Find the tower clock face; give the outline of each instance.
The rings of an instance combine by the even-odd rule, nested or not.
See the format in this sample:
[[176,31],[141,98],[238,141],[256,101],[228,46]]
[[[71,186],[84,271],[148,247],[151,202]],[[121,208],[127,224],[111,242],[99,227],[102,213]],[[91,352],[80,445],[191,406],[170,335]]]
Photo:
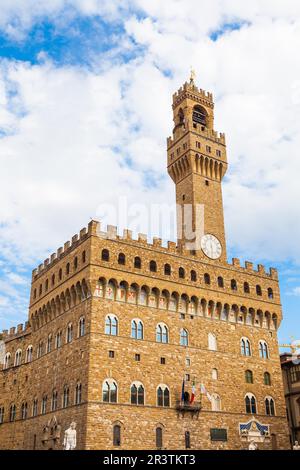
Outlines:
[[218,259],[221,255],[222,251],[222,247],[220,242],[215,236],[210,234],[207,234],[202,237],[201,242],[201,247],[205,255],[211,259]]

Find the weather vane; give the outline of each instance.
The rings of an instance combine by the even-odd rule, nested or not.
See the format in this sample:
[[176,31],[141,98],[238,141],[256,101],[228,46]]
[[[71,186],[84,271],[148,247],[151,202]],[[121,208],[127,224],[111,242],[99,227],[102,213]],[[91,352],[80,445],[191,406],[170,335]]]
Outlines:
[[191,65],[190,78],[190,84],[194,84],[194,83],[196,76],[196,75],[195,71],[192,67]]

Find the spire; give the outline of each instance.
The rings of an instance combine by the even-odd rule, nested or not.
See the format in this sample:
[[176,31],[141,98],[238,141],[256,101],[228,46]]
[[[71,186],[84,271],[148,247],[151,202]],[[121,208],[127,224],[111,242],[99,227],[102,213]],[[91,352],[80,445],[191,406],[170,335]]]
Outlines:
[[193,69],[191,65],[190,76],[190,85],[194,85],[195,83],[196,74],[194,69]]

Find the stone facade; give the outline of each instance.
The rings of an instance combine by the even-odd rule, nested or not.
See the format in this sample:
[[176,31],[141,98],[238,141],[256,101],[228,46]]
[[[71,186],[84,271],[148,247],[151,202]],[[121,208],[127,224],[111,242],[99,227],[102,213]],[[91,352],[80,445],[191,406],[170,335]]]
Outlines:
[[[63,433],[73,420],[77,423],[78,449],[185,449],[242,449],[248,447],[252,428],[265,430],[257,439],[261,448],[289,448],[289,441],[277,338],[277,330],[282,318],[277,270],[271,268],[268,273],[261,264],[255,269],[249,261],[242,267],[238,259],[227,263],[221,184],[227,165],[224,134],[218,135],[213,129],[213,96],[197,89],[192,80],[173,96],[173,106],[175,127],[173,137],[168,139],[168,170],[176,185],[177,202],[200,203],[205,205],[205,232],[215,235],[222,245],[222,255],[213,261],[200,250],[187,250],[183,239],[163,245],[157,237],[150,244],[143,233],[135,240],[129,230],[118,236],[116,227],[110,226],[103,232],[99,222],[92,221],[53,255],[33,271],[28,322],[3,333],[6,355],[1,373],[0,420],[0,449],[62,449]],[[205,122],[197,123],[193,111],[195,103],[204,109]],[[186,139],[186,145],[177,153],[176,149],[182,139]],[[246,394],[255,401],[246,408]],[[195,388],[195,400],[191,401],[193,384]],[[182,401],[183,378],[185,397]]]
[[297,350],[294,350],[293,353],[284,353],[280,355],[283,378],[283,383],[285,396],[290,438],[291,446],[293,446],[296,441],[300,442],[300,364],[299,359],[297,356]]

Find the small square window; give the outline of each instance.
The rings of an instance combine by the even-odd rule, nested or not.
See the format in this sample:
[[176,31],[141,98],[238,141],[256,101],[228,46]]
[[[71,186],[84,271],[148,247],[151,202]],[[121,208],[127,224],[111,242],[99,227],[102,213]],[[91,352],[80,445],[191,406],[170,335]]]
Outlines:
[[181,313],[180,316],[181,319],[185,319],[185,314]]
[[135,361],[140,361],[141,359],[141,358],[140,354],[135,354]]
[[187,367],[189,367],[191,363],[191,362],[190,358],[186,358],[185,362]]
[[160,359],[160,363],[163,365],[167,364],[166,363],[166,361],[165,357],[161,357]]
[[207,180],[205,180],[205,185],[208,186],[209,186],[209,181]]
[[110,350],[108,356],[109,354],[109,358],[114,358],[115,356],[115,352],[112,350]]
[[188,382],[190,381],[190,374],[185,374],[185,381]]

